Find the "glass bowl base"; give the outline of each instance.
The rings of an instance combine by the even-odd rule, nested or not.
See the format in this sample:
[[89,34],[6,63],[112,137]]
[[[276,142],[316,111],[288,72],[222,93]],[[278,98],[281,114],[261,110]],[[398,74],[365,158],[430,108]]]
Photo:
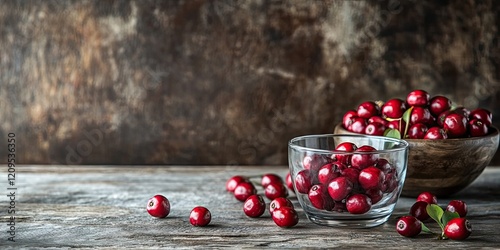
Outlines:
[[334,219],[336,220],[322,218],[321,216],[318,216],[306,214],[307,218],[312,222],[319,225],[335,227],[356,228],[369,228],[378,226],[388,221],[390,214],[381,217],[366,219],[359,219],[359,220],[351,218],[347,219]]

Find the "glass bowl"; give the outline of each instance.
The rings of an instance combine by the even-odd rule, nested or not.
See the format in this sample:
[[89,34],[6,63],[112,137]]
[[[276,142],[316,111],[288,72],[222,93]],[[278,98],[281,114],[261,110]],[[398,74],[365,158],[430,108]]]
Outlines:
[[389,219],[399,198],[406,177],[408,154],[408,142],[401,140],[385,137],[362,135],[347,135],[326,134],[301,136],[290,140],[288,147],[289,165],[295,192],[299,203],[309,220],[319,225],[355,228],[369,228],[383,224]]

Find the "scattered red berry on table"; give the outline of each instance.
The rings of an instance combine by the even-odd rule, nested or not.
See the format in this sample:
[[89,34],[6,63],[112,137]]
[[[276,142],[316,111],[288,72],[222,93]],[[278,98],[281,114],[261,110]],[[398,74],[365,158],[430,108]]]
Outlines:
[[170,205],[169,201],[165,196],[161,195],[156,195],[154,196],[148,200],[147,207],[147,211],[151,216],[161,218],[167,217],[170,212]]
[[194,208],[193,208],[189,216],[190,222],[193,226],[198,226],[202,227],[206,226],[210,223],[211,219],[211,215],[210,211],[206,208],[202,206],[198,206]]
[[238,184],[242,182],[246,182],[248,180],[242,176],[237,175],[232,177],[226,182],[226,190],[230,192],[234,192],[234,190]]
[[423,221],[424,221],[430,218],[430,217],[427,212],[426,208],[429,203],[428,203],[424,201],[418,201],[414,203],[410,209],[410,215],[411,215],[417,218],[418,220]]
[[298,223],[299,219],[298,215],[295,209],[290,207],[282,207],[278,209],[275,209],[272,213],[272,218],[276,225],[280,227],[292,227],[296,225]]
[[416,218],[412,216],[404,216],[399,218],[396,224],[396,229],[399,234],[406,237],[413,237],[417,235],[421,232],[422,228],[421,222]]
[[265,212],[266,208],[266,204],[262,196],[260,195],[255,194],[248,197],[243,206],[243,210],[246,215],[253,218],[258,217],[259,217]]
[[469,237],[472,231],[472,229],[469,221],[465,218],[454,218],[447,223],[444,229],[444,235],[448,238],[454,240],[463,240]]
[[270,184],[265,187],[265,195],[268,199],[272,200],[279,197],[286,197],[288,196],[288,192],[287,187],[282,183],[276,182]]
[[280,208],[285,207],[287,207],[294,208],[293,203],[288,199],[284,197],[279,197],[273,200],[272,200],[269,206],[269,212],[272,214],[273,211]]
[[450,201],[446,208],[446,210],[452,212],[456,212],[458,213],[460,217],[465,217],[467,213],[468,212],[466,203],[464,201],[460,200],[454,200]]
[[257,193],[257,191],[254,185],[250,182],[242,182],[238,184],[234,190],[234,197],[238,200],[243,202],[249,197],[252,195]]
[[426,192],[421,192],[417,197],[417,201],[423,201],[430,204],[437,204],[437,197],[433,194],[430,192],[424,191]]
[[266,173],[268,174],[264,174],[261,179],[261,184],[263,188],[267,187],[267,185],[274,183],[283,183],[283,181],[281,177],[275,174],[271,173]]

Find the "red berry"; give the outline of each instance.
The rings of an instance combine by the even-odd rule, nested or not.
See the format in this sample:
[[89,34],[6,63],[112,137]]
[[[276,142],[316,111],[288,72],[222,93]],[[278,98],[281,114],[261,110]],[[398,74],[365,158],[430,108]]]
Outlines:
[[198,206],[194,208],[193,208],[190,214],[190,223],[194,226],[198,226],[202,227],[206,226],[210,223],[211,219],[211,215],[210,211],[206,208],[202,206]]
[[427,126],[425,124],[421,123],[417,123],[410,126],[407,133],[407,138],[412,139],[423,139],[425,136],[428,130]]
[[311,173],[316,173],[322,166],[328,162],[328,158],[322,155],[318,154],[314,154],[312,155],[308,155],[304,157],[303,161],[303,165],[304,169],[310,170],[313,172]]
[[383,197],[383,192],[379,189],[369,189],[371,190],[367,190],[365,193],[371,200],[372,204],[375,204],[379,202]]
[[425,124],[432,124],[434,121],[432,116],[430,112],[427,108],[419,107],[414,107],[412,111],[411,110],[410,120],[410,124],[422,123]]
[[357,117],[357,112],[353,110],[349,110],[344,114],[342,122],[344,128],[350,131],[351,131],[351,128],[350,128],[352,124],[352,118]]
[[444,120],[448,114],[453,113],[449,110],[447,111],[445,111],[438,115],[437,119],[436,117],[436,122],[438,126],[442,128],[444,124]]
[[465,218],[454,218],[449,221],[446,225],[444,229],[444,233],[447,238],[454,240],[463,240],[469,237],[472,231],[471,225],[469,221]]
[[470,112],[467,108],[463,107],[458,107],[451,111],[454,113],[459,114],[465,117],[466,118],[468,118],[470,116]]
[[422,90],[414,90],[408,94],[406,101],[409,106],[416,106],[423,107],[428,105],[430,96],[426,91]]
[[375,164],[378,158],[377,154],[373,153],[369,153],[371,152],[375,152],[377,150],[373,147],[368,145],[363,145],[355,150],[355,153],[360,153],[358,154],[353,154],[351,158],[351,166],[360,170],[361,170],[369,166],[371,166]]
[[395,171],[395,169],[389,162],[389,161],[383,158],[379,158],[376,163],[375,166],[381,170],[384,174],[391,173]]
[[383,136],[386,129],[385,125],[384,125],[381,123],[376,122],[374,123],[369,123],[365,128],[364,134],[378,136]]
[[349,196],[346,201],[346,207],[348,212],[352,214],[363,214],[369,211],[371,208],[372,203],[370,198],[367,195],[363,194],[355,194],[350,196]]
[[150,215],[154,217],[163,218],[167,216],[170,212],[170,205],[169,201],[165,196],[161,195],[158,194],[149,199],[146,207],[147,211]]
[[385,178],[384,174],[381,170],[374,166],[370,166],[360,171],[358,179],[358,181],[361,186],[364,190],[368,190],[373,189],[380,190],[385,180]]
[[396,224],[396,229],[399,234],[406,237],[413,237],[417,235],[421,232],[422,228],[421,222],[416,218],[412,216],[404,216],[399,218]]
[[247,180],[248,179],[242,176],[237,175],[232,177],[226,182],[226,190],[230,192],[234,192],[234,190],[238,184],[242,182],[246,182]]
[[451,113],[445,117],[443,125],[443,128],[446,132],[449,138],[457,138],[462,137],[467,134],[467,129],[468,125],[466,117],[460,114],[455,113]]
[[318,174],[318,179],[319,183],[326,185],[328,185],[330,181],[339,176],[340,175],[339,170],[340,172],[339,168],[345,168],[345,166],[339,167],[339,165],[343,165],[343,164],[339,162],[335,162],[333,163],[328,163],[319,169]]
[[340,170],[341,177],[342,176],[348,178],[352,183],[354,185],[358,184],[359,174],[360,174],[360,170],[355,168],[349,167],[347,167]]
[[469,119],[477,119],[483,122],[488,127],[490,127],[492,124],[492,114],[491,112],[487,110],[482,108],[478,108],[470,112],[469,117]]
[[311,171],[307,169],[305,169],[298,172],[295,178],[295,187],[296,191],[303,194],[307,194],[312,186],[311,173]]
[[274,210],[284,207],[287,207],[294,208],[293,203],[288,199],[283,197],[279,197],[273,200],[272,200],[269,206],[269,212],[272,214]]
[[268,199],[272,200],[279,197],[287,197],[288,195],[288,191],[284,184],[275,182],[276,183],[272,183],[266,186],[265,191],[265,195]]
[[381,109],[381,112],[384,117],[396,119],[402,117],[407,108],[406,109],[406,104],[403,100],[396,98],[395,99],[387,100],[389,101],[385,102]]
[[437,197],[433,194],[429,192],[425,191],[425,192],[420,193],[417,198],[417,201],[422,201],[426,202],[430,204],[437,204]]
[[336,201],[340,201],[346,198],[351,192],[353,188],[353,184],[352,183],[348,178],[342,176],[336,178],[329,183],[328,188],[328,192],[331,198]]
[[294,226],[298,223],[299,219],[297,212],[293,208],[287,207],[283,207],[278,209],[277,209],[272,212],[272,218],[276,225],[280,227],[292,227]]
[[239,183],[234,190],[234,195],[236,199],[243,202],[249,197],[252,195],[257,193],[257,191],[255,187],[252,183],[248,182],[241,182],[243,183]]
[[264,174],[261,179],[261,184],[264,188],[268,185],[272,183],[283,183],[283,181],[281,177],[275,174],[269,173],[268,174]]
[[467,213],[467,206],[465,202],[461,200],[451,200],[445,209],[451,212],[456,212],[458,213],[460,217],[465,217]]
[[442,128],[438,127],[432,127],[428,129],[423,139],[447,139],[448,137],[448,136],[444,130]]
[[384,125],[385,126],[387,125],[388,121],[383,118],[379,116],[373,116],[371,117],[367,120],[368,124],[376,123],[380,123]]
[[468,125],[469,123],[469,135],[472,137],[477,137],[484,136],[488,134],[488,126],[480,120],[475,118],[471,119],[473,120],[469,120]]
[[311,203],[315,208],[324,210],[328,210],[328,211],[332,209],[334,205],[334,201],[332,199],[329,195],[325,186],[321,185],[313,185],[308,194],[308,197]]
[[[335,149],[337,151],[354,152],[357,148],[357,147],[354,143],[348,142],[343,142],[339,144],[338,144]],[[334,155],[334,157],[335,159],[343,164],[350,164],[351,159],[351,155],[349,154],[344,154],[346,155],[340,154],[336,154],[338,155]]]
[[441,96],[437,95],[439,96],[434,96],[430,101],[430,103],[429,110],[432,115],[436,117],[438,116],[442,113],[451,109],[452,103],[447,97]]
[[406,127],[406,123],[405,121],[401,119],[402,120],[395,120],[388,122],[387,127],[393,129],[398,130],[402,136]]
[[418,220],[423,221],[424,221],[430,218],[430,217],[427,212],[427,205],[430,204],[424,201],[418,201],[414,203],[410,209],[410,215],[411,215],[417,218]]
[[380,111],[380,107],[374,102],[370,101],[368,101],[360,104],[357,109],[357,116],[365,119],[371,118],[370,117],[379,115]]
[[289,190],[292,190],[290,191],[295,192],[294,188],[293,187],[293,182],[291,177],[291,173],[289,172],[288,172],[285,179],[286,184]]
[[352,123],[350,127],[351,128],[350,130],[351,132],[363,134],[367,125],[367,123],[365,119],[360,117],[356,117],[352,118]]
[[382,192],[389,193],[393,192],[397,187],[398,189],[399,181],[399,180],[397,176],[397,172],[393,171],[395,172],[392,172],[385,174],[385,181],[383,184],[382,189],[381,187]]
[[254,194],[249,197],[244,203],[243,208],[244,213],[248,216],[254,218],[259,217],[264,213],[266,208],[266,204],[262,196],[260,195]]

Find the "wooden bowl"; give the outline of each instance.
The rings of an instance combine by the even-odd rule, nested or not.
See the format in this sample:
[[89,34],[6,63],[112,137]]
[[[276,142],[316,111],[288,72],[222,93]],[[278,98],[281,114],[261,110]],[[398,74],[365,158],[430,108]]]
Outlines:
[[[497,128],[492,128],[490,133],[486,136],[482,137],[462,138],[438,140],[410,139],[405,139],[409,144],[408,168],[405,182],[402,193],[403,196],[415,197],[423,191],[429,191],[438,196],[448,196],[458,192],[466,187],[478,177],[494,156],[499,144],[499,132]],[[353,134],[344,128],[339,123],[334,130],[334,134]]]

